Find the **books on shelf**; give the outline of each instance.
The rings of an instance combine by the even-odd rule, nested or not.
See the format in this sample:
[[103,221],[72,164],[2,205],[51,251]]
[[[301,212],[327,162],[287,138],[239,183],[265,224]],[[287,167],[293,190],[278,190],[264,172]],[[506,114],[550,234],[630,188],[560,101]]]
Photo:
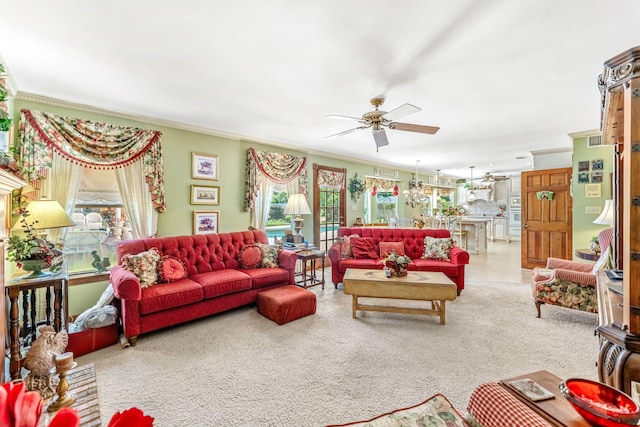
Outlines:
[[282,244],[283,248],[284,249],[289,250],[295,252],[300,252],[298,251],[317,249],[316,245],[310,244],[306,245],[305,243],[296,243],[286,242]]

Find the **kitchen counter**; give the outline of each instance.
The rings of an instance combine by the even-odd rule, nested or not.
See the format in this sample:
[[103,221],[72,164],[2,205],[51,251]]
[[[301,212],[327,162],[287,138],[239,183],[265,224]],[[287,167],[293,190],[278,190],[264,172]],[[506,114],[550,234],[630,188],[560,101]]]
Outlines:
[[467,232],[467,252],[474,254],[478,254],[487,250],[488,231],[491,227],[493,217],[489,216],[462,216],[459,222],[463,230]]

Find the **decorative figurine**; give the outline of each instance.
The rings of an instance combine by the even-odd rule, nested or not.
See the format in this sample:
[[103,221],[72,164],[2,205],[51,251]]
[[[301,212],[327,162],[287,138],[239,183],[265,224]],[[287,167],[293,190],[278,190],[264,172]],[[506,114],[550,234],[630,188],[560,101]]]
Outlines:
[[24,361],[24,368],[30,371],[24,381],[28,391],[35,391],[39,392],[43,400],[53,397],[56,393],[57,382],[52,370],[56,365],[55,357],[63,353],[68,343],[68,336],[67,332],[63,330],[57,333],[52,326],[46,325],[39,328],[40,335],[33,343]]
[[101,260],[100,255],[95,250],[91,252],[91,253],[93,257],[93,261],[91,265],[97,270],[97,273],[99,273],[106,270],[109,265],[110,267],[110,262],[109,258],[105,257]]

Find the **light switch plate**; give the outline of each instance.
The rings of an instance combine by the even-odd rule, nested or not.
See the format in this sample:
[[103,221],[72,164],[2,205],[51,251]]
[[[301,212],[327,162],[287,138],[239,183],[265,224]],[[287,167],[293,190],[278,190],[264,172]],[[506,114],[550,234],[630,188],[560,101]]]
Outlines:
[[585,214],[594,214],[598,215],[601,213],[601,209],[603,209],[599,206],[585,206]]

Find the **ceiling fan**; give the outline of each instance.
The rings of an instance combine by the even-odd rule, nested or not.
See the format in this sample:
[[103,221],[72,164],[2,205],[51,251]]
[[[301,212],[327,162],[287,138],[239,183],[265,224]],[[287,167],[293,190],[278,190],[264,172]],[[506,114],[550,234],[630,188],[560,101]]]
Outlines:
[[384,127],[391,129],[429,134],[435,134],[439,129],[439,127],[396,122],[394,121],[402,117],[421,111],[419,107],[406,103],[388,112],[379,110],[385,99],[381,97],[377,97],[370,100],[371,104],[375,107],[375,110],[363,114],[361,118],[339,115],[328,115],[324,117],[348,120],[354,120],[361,124],[360,126],[325,137],[325,139],[341,136],[363,129],[371,128],[376,145],[376,152],[379,147],[385,146],[389,144]]

